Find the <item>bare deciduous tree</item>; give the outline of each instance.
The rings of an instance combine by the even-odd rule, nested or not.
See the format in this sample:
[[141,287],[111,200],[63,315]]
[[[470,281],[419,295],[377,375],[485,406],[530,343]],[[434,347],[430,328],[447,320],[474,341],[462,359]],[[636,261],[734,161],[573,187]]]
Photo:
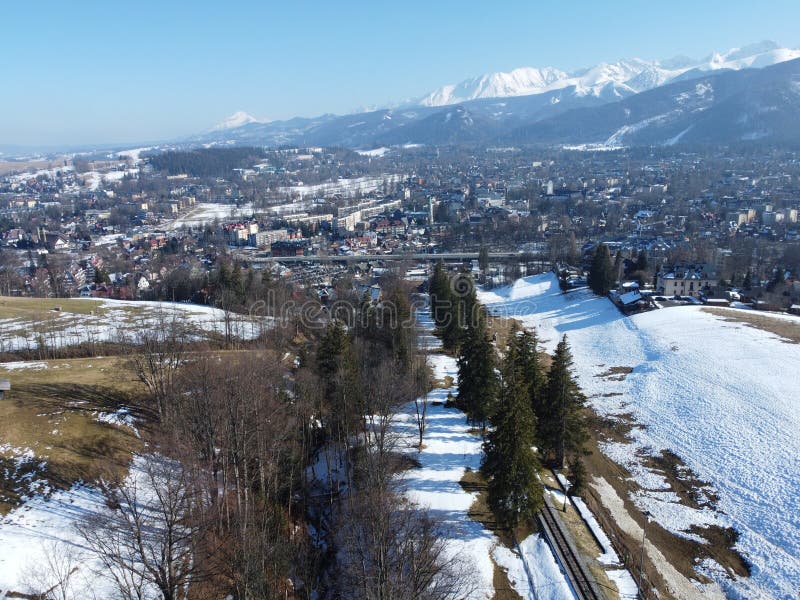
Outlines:
[[159,418],[164,419],[167,412],[167,402],[173,391],[173,383],[178,369],[182,363],[186,352],[187,336],[185,328],[174,315],[170,318],[163,313],[159,313],[155,324],[147,324],[139,331],[130,335],[120,334],[126,345],[132,367],[138,378],[147,388],[156,404]]
[[44,551],[40,561],[28,565],[22,574],[22,578],[29,595],[40,600],[73,600],[79,597],[74,591],[71,581],[75,578],[81,563],[81,556],[74,548],[62,542],[54,540],[44,544]]
[[446,545],[436,530],[434,523],[428,516],[388,490],[376,490],[361,493],[352,497],[340,515],[341,526],[337,532],[336,539],[338,552],[337,579],[337,590],[341,597],[350,600],[447,600],[465,597],[469,592],[470,578],[460,576],[458,563],[446,556]]
[[180,600],[188,597],[190,585],[200,580],[201,576],[195,554],[202,536],[201,503],[202,495],[194,489],[186,472],[179,464],[162,456],[156,455],[147,458],[124,482],[104,485],[104,493],[109,509],[91,515],[75,526],[92,553],[98,557],[104,568],[103,574],[112,579],[120,595],[127,600],[143,600],[150,590],[157,590],[164,600]]

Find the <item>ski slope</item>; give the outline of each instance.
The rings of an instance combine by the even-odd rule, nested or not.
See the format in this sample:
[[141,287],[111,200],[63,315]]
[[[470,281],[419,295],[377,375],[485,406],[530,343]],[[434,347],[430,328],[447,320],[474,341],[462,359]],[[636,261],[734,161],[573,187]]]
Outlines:
[[[795,598],[800,586],[800,409],[796,394],[800,384],[800,345],[787,343],[776,335],[737,323],[727,322],[692,305],[658,310],[624,318],[609,301],[581,290],[562,295],[556,277],[551,273],[524,278],[510,286],[480,293],[478,298],[495,314],[517,318],[527,327],[536,327],[549,352],[565,333],[571,346],[580,383],[597,412],[607,415],[630,413],[645,429],[633,428],[631,444],[607,444],[602,450],[627,468],[643,489],[632,499],[642,509],[649,510],[660,525],[679,535],[695,538],[688,530],[691,525],[716,524],[735,527],[741,534],[737,546],[752,564],[752,577],[731,581],[715,563],[706,562],[704,572],[716,580],[727,595],[739,598]],[[674,450],[701,479],[710,482],[719,494],[718,513],[710,509],[696,510],[678,503],[661,476],[642,465],[638,453],[656,453],[661,449]],[[614,365],[634,368],[623,381],[598,376]]]

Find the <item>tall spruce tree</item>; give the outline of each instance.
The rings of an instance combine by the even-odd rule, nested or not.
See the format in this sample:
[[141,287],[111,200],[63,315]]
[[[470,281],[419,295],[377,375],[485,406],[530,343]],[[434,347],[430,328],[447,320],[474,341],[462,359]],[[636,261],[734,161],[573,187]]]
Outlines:
[[580,454],[588,437],[583,412],[586,400],[572,373],[572,358],[565,334],[557,346],[548,374],[543,409],[539,426],[542,453],[552,454],[557,468],[563,468],[565,454]]
[[471,274],[462,272],[451,278],[449,284],[451,304],[451,310],[449,318],[442,328],[441,333],[442,342],[445,349],[457,351],[465,338],[467,327],[474,325],[481,308],[477,301],[474,281]]
[[521,335],[513,337],[508,346],[502,370],[498,402],[492,418],[494,428],[488,435],[484,447],[485,454],[482,469],[488,480],[488,504],[503,525],[513,528],[521,521],[531,517],[542,507],[542,485],[537,476],[539,462],[532,448],[535,442],[536,420],[530,405],[528,384],[525,365],[526,344]]
[[648,264],[647,255],[645,250],[641,250],[638,254],[635,267],[637,271],[641,271],[646,272],[648,268]]
[[451,318],[451,314],[453,309],[453,301],[449,277],[442,262],[438,261],[435,266],[429,285],[429,291],[431,311],[431,315],[437,328],[442,329],[447,321]]
[[594,293],[601,296],[606,296],[613,287],[616,280],[608,248],[602,243],[596,248],[588,276],[588,284]]
[[539,345],[537,333],[535,329],[530,333],[527,331],[521,336],[526,348],[526,373],[528,384],[530,405],[538,422],[543,408],[545,391],[547,380],[547,375],[539,351]]
[[478,261],[479,267],[484,274],[488,271],[489,265],[489,253],[488,249],[485,245],[481,245],[479,252]]
[[497,394],[497,379],[495,371],[495,355],[494,348],[488,336],[485,315],[481,310],[476,310],[474,319],[469,322],[466,329],[458,360],[458,370],[459,386],[457,400],[457,406],[466,413],[468,419],[474,425],[484,427],[491,416]]

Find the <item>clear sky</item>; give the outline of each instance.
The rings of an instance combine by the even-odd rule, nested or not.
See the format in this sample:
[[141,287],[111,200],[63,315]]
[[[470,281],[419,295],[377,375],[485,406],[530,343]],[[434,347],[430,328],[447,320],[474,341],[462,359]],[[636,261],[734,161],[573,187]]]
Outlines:
[[759,2],[752,0],[635,1],[591,0],[451,1],[447,0],[339,1],[266,0],[254,1],[219,0],[53,1],[4,1],[0,7],[0,145],[76,144],[162,140],[206,130],[238,109],[268,119],[350,112],[362,106],[378,105],[424,94],[442,85],[484,73],[526,66],[552,66],[567,70],[623,58],[666,58],[679,54],[696,57],[767,39],[789,47],[800,47],[800,2],[794,0]]

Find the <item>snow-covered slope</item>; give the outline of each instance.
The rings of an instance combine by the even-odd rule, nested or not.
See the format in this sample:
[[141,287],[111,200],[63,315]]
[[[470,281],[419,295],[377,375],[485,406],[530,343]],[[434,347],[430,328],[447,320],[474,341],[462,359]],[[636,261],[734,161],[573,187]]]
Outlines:
[[442,106],[480,98],[491,98],[515,96],[540,93],[547,91],[553,86],[567,79],[568,75],[564,72],[551,67],[540,68],[525,67],[506,72],[492,73],[466,80],[456,85],[446,85],[432,92],[418,103],[424,106]]
[[[752,563],[752,578],[730,581],[710,562],[705,563],[706,573],[715,578],[728,596],[745,598],[793,598],[800,585],[800,523],[798,512],[800,493],[800,408],[795,395],[800,383],[800,346],[786,343],[771,333],[723,320],[695,306],[668,308],[624,318],[609,301],[584,291],[562,294],[552,273],[521,279],[511,286],[479,294],[491,311],[519,318],[526,326],[536,326],[550,351],[561,336],[567,334],[581,385],[597,411],[606,415],[629,413],[646,428],[633,430],[631,444],[608,444],[603,451],[628,468],[644,489],[631,499],[641,508],[649,510],[664,528],[691,538],[690,525],[716,524],[735,527],[741,534],[737,546]],[[676,502],[661,476],[642,465],[640,454],[658,453],[659,449],[672,449],[702,479],[710,482],[719,495],[718,511],[693,509]],[[628,366],[634,369],[622,382],[598,376],[612,366]]]
[[793,142],[800,134],[800,58],[759,69],[717,70],[710,73],[695,70],[692,75],[618,101],[572,110],[525,125],[512,132],[506,141],[510,143],[521,143],[533,141],[537,143],[629,145],[716,144],[756,140]]
[[595,66],[569,73],[550,67],[537,68],[523,67],[507,72],[491,73],[465,80],[455,85],[446,85],[433,91],[416,102],[423,106],[441,106],[460,103],[475,99],[508,97],[538,94],[574,86],[576,96],[608,94],[609,87],[619,97],[648,90],[662,85],[694,71],[700,73],[719,70],[737,70],[745,68],[761,68],[800,57],[800,49],[781,48],[773,42],[768,41],[739,48],[735,48],[723,53],[714,53],[698,61],[685,58],[649,61],[636,58],[609,63],[601,63]]

